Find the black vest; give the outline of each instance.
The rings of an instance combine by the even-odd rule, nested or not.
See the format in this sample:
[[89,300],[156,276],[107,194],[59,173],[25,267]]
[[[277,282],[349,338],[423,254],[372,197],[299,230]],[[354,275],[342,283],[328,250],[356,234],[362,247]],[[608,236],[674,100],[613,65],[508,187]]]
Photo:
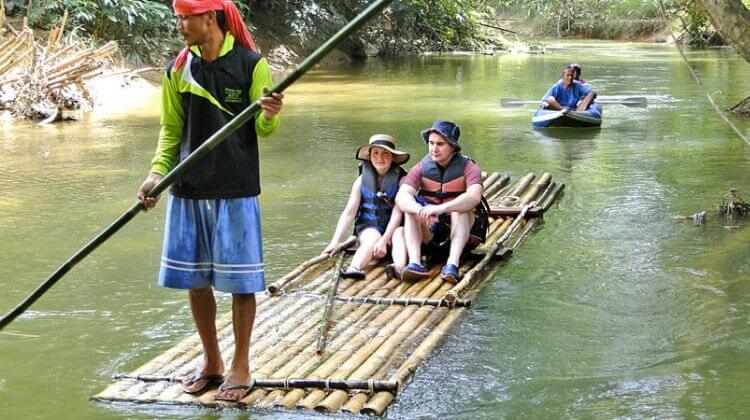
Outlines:
[[[249,105],[253,71],[262,56],[235,43],[231,51],[210,63],[192,54],[183,66],[189,65],[194,80],[234,116],[229,114],[203,97],[187,92],[181,93],[185,120],[180,141],[180,162]],[[254,116],[214,149],[197,160],[191,168],[177,177],[171,189],[172,195],[194,199],[223,199],[256,196],[260,194],[260,181],[258,144]],[[167,74],[171,77],[179,77],[171,73],[174,61],[168,65]]]
[[464,169],[470,158],[460,154],[456,154],[451,160],[445,169],[441,168],[428,154],[423,157],[421,162],[422,168],[422,177],[434,182],[436,185],[429,186],[425,185],[425,181],[422,182],[422,186],[418,192],[419,196],[431,199],[430,201],[442,202],[447,199],[451,199],[456,197],[465,192],[465,180],[463,180],[463,189],[452,188],[451,181],[464,177]]

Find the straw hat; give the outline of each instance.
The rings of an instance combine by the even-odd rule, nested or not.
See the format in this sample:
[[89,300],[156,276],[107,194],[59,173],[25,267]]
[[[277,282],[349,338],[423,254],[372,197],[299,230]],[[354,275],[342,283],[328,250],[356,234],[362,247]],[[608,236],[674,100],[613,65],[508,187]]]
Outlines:
[[356,153],[356,158],[365,161],[370,161],[370,149],[374,146],[380,147],[392,153],[393,157],[393,163],[399,165],[403,164],[409,160],[410,156],[408,153],[397,150],[395,144],[395,138],[386,134],[376,134],[371,136],[367,145],[359,147]]

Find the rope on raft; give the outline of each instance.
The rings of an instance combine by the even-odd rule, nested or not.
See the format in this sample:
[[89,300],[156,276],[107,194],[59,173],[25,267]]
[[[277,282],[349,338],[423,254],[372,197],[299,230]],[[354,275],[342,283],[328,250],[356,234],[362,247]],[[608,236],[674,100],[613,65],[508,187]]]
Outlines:
[[742,140],[744,140],[746,144],[750,145],[750,141],[731,121],[728,117],[718,106],[715,102],[712,95],[708,90],[702,80],[698,75],[690,62],[682,50],[680,43],[672,31],[667,20],[664,6],[662,0],[658,0],[660,9],[660,15],[664,21],[665,27],[667,27],[677,49],[682,58],[687,65],[695,81],[700,85],[714,109]]

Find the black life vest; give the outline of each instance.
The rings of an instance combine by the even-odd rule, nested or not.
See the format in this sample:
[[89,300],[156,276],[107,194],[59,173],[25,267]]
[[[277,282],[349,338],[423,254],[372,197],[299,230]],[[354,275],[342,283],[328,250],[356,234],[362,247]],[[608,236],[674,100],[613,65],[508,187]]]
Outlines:
[[355,231],[357,234],[367,227],[373,227],[381,232],[384,232],[390,219],[395,200],[399,187],[399,181],[405,175],[405,171],[399,166],[392,166],[383,178],[381,185],[378,186],[377,179],[378,177],[377,172],[371,162],[365,160],[360,166],[360,172],[362,176],[360,204],[355,224]]
[[449,163],[447,167],[443,169],[436,163],[432,160],[428,154],[421,160],[422,170],[421,187],[417,195],[432,203],[439,204],[452,200],[466,191],[467,187],[464,172],[465,165],[472,159],[468,157],[460,154],[456,154]]

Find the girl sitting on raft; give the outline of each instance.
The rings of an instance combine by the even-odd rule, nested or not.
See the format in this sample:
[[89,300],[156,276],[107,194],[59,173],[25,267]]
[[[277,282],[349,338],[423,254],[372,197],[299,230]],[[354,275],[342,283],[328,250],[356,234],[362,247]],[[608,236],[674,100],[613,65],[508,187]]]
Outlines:
[[375,134],[369,140],[369,144],[358,148],[356,158],[362,161],[360,165],[360,174],[353,183],[349,199],[338,221],[333,237],[322,253],[330,254],[334,251],[353,222],[355,222],[354,234],[357,235],[359,244],[349,266],[341,269],[340,274],[344,277],[363,280],[366,274],[362,271],[373,258],[382,258],[387,254],[388,246],[392,245],[392,263],[385,268],[389,277],[399,277],[407,258],[402,224],[403,212],[395,206],[395,199],[402,178],[407,173],[399,166],[408,161],[410,154],[395,149],[395,138],[385,134]]

